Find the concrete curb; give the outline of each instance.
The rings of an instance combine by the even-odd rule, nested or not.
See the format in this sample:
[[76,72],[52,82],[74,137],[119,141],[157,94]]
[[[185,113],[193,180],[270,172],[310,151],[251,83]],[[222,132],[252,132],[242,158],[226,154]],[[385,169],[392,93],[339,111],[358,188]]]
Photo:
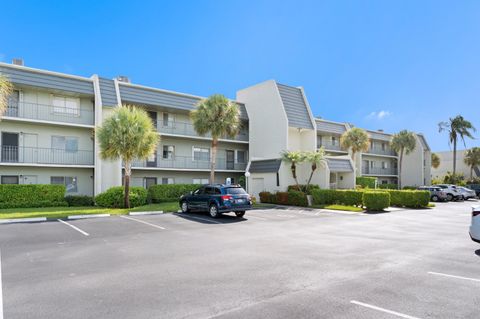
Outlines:
[[0,224],[21,223],[25,223],[38,222],[43,222],[47,221],[47,218],[45,217],[37,217],[35,218],[24,218],[12,219],[8,219],[0,220]]
[[68,220],[82,219],[93,218],[109,217],[112,215],[110,214],[87,214],[85,215],[72,215],[67,217]]
[[162,211],[146,211],[144,212],[129,212],[128,215],[133,216],[149,215],[153,215],[164,214],[164,212]]

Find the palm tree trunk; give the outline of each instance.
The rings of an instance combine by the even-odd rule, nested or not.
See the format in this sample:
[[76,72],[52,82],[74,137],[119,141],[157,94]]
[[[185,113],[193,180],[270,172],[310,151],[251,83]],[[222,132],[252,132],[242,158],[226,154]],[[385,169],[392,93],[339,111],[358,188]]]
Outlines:
[[217,138],[213,138],[212,141],[212,146],[211,163],[210,182],[212,184],[214,183],[215,179],[215,172],[216,160],[217,146],[218,142]]
[[310,177],[309,177],[306,187],[307,193],[309,189],[309,188],[314,172],[315,171],[317,167],[316,164],[312,164]]
[[457,145],[457,141],[455,138],[453,141],[453,174],[455,177],[456,173],[456,161]]
[[125,162],[125,167],[124,186],[124,207],[126,208],[130,208],[129,193],[130,180],[131,170],[131,165],[129,162]]
[[297,188],[298,191],[300,191],[300,187],[298,181],[296,173],[296,166],[295,162],[292,162],[291,167],[291,169],[292,175],[295,181]]
[[473,170],[474,166],[473,164],[470,168],[470,180],[473,180]]
[[399,161],[398,170],[398,186],[400,190],[402,189],[401,178],[402,168],[403,156],[404,150],[403,147],[400,151]]

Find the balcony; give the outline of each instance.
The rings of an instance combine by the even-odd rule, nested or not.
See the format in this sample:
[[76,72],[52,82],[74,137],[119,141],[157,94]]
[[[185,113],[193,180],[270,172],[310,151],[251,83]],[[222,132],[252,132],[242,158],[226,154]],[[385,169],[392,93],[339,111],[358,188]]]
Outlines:
[[370,149],[366,153],[381,155],[393,156],[397,156],[396,152],[389,148],[385,148],[383,149],[380,147],[379,147],[368,148]]
[[323,146],[325,150],[336,151],[346,152],[346,151],[342,149],[340,145],[337,143],[334,144],[330,142],[320,142],[317,144],[317,148],[319,148]]
[[[133,163],[132,168],[148,168],[179,169],[193,169],[195,170],[200,169],[205,170],[209,170],[211,164],[209,160],[194,160],[192,157],[176,156],[171,159],[164,159],[158,158],[152,161],[137,161]],[[245,171],[247,163],[241,163],[227,162],[225,158],[217,158],[215,170],[232,170]]]
[[392,168],[394,167],[388,168],[374,168],[362,166],[362,174],[369,175],[397,175],[397,168]]
[[[196,137],[202,137],[211,138],[211,134],[206,134],[205,136],[201,136],[194,130],[193,124],[186,122],[180,122],[174,121],[164,122],[160,120],[156,124],[157,131],[161,133],[187,136]],[[233,138],[222,137],[222,139],[234,140],[239,141],[249,141],[249,136],[247,132],[241,131],[236,137],[232,139]]]
[[61,149],[26,147],[11,146],[3,145],[1,149],[0,163],[11,163],[34,164],[66,165],[94,165],[94,160],[93,151],[86,151],[82,150],[72,151],[68,151]]
[[94,125],[94,114],[93,110],[82,108],[69,108],[43,104],[23,102],[19,102],[17,103],[11,103],[8,105],[4,116],[8,117],[35,120],[76,124],[87,125]]

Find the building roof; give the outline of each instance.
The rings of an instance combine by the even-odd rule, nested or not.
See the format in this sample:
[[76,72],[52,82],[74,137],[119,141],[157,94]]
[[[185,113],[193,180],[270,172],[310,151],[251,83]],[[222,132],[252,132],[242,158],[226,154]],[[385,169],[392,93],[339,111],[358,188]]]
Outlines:
[[327,161],[328,166],[331,172],[353,172],[353,168],[350,160],[349,159],[341,158],[333,158],[331,157],[326,159]]
[[344,133],[347,129],[347,127],[346,123],[344,123],[329,121],[317,118],[316,120],[315,118],[316,126],[316,130],[319,131],[323,132],[339,134],[340,135]]
[[421,143],[424,150],[429,151],[430,149],[430,148],[424,136],[422,135],[424,134],[417,134],[417,135],[419,138]]
[[297,128],[314,129],[310,115],[307,103],[305,100],[302,89],[277,83],[276,82],[280,95],[287,117],[289,126]]
[[281,159],[270,159],[266,160],[252,160],[248,171],[251,173],[277,173],[280,167],[281,163]]

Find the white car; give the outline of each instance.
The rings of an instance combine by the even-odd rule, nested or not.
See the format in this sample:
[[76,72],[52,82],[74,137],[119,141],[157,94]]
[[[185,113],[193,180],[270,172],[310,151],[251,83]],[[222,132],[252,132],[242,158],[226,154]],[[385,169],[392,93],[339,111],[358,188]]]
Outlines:
[[461,200],[463,200],[464,199],[463,194],[460,193],[460,192],[455,185],[449,184],[439,184],[434,186],[442,188],[443,190],[447,195],[447,197],[448,201]]
[[465,200],[471,199],[475,199],[476,198],[476,194],[475,191],[465,187],[457,186],[457,190],[459,190],[462,194]]
[[469,230],[470,236],[472,240],[478,243],[480,243],[480,206],[474,206],[476,207],[472,207],[472,216],[471,225]]

